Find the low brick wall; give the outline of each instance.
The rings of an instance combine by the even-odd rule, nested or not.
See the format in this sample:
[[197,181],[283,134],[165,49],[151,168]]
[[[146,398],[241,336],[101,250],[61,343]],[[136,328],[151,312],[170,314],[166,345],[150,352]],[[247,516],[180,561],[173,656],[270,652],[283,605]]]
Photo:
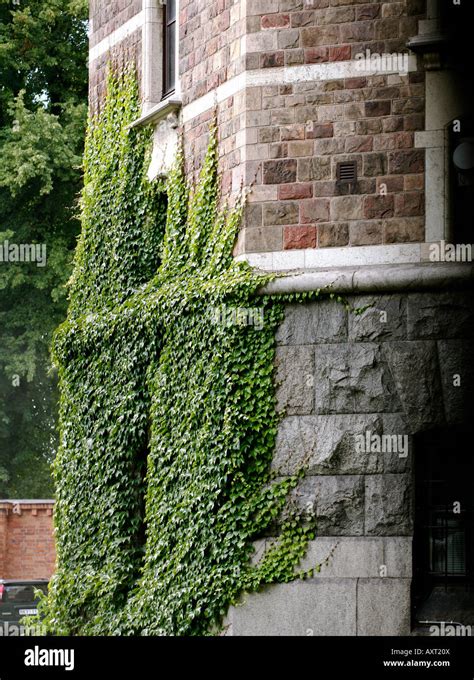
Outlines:
[[55,570],[55,548],[53,530],[53,513],[54,501],[40,500],[1,500],[0,505],[0,578],[7,579],[49,579]]

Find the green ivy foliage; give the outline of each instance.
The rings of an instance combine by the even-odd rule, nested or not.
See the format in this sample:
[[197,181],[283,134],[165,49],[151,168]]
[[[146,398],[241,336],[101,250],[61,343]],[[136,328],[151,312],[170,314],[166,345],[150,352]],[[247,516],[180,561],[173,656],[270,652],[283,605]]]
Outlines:
[[150,183],[145,174],[150,160],[150,129],[128,127],[140,114],[138,86],[131,69],[126,69],[119,80],[110,75],[108,79],[108,96],[99,119],[90,120],[86,143],[84,162],[84,190],[82,196],[82,230],[76,253],[74,271],[71,281],[71,299],[69,311],[72,316],[82,316],[87,309],[96,313],[100,307],[112,307],[124,301],[155,274],[160,263],[159,253],[165,227],[164,190],[162,183]]
[[[278,423],[274,391],[275,331],[283,316],[282,303],[256,293],[270,279],[233,260],[232,249],[242,216],[243,199],[232,209],[222,205],[219,186],[217,128],[212,126],[207,154],[196,188],[187,185],[182,148],[166,183],[166,204],[162,185],[145,180],[152,132],[127,127],[138,113],[138,91],[132,71],[117,75],[110,71],[106,104],[98,119],[90,122],[85,159],[86,173],[82,204],[83,231],[77,250],[68,319],[56,332],[54,354],[60,377],[60,448],[55,463],[58,566],[40,610],[49,631],[55,634],[205,635],[218,632],[228,608],[245,591],[254,591],[267,583],[287,581],[306,575],[295,570],[314,529],[284,509],[290,492],[300,476],[277,478],[270,471]],[[258,562],[252,560],[255,540],[279,524],[282,530]],[[263,313],[264,325],[243,322],[241,311]]]

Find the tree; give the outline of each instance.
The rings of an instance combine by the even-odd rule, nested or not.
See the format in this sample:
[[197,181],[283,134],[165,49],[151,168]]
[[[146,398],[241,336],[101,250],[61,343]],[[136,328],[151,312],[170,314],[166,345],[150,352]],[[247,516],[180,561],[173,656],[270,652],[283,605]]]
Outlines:
[[[54,491],[49,468],[57,446],[56,423],[57,390],[49,355],[52,332],[65,316],[67,304],[66,284],[71,272],[72,258],[80,226],[77,214],[77,202],[82,180],[81,163],[87,111],[87,0],[0,0],[0,387],[0,495],[4,497],[50,497]],[[35,244],[46,247],[46,262],[16,262],[7,247],[12,244]]]

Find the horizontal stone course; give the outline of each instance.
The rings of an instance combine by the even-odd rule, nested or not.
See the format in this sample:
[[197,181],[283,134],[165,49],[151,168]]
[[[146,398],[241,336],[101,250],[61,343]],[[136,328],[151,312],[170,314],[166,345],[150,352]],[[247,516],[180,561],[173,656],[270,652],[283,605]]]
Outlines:
[[385,537],[330,537],[322,536],[309,542],[307,552],[300,565],[302,569],[320,568],[312,580],[332,578],[380,578],[382,565],[387,567],[387,578],[411,578],[412,572],[412,538],[403,536]]
[[398,579],[385,578],[381,579],[359,579],[357,587],[357,635],[374,636],[405,636],[410,634],[411,599],[410,594],[410,579]]
[[260,636],[315,636],[382,635],[391,636],[408,635],[410,631],[410,578],[327,578],[319,577],[308,581],[297,581],[292,583],[267,586],[261,593],[243,596],[237,606],[231,608],[226,621],[229,634],[237,636],[243,635]]
[[357,583],[356,579],[326,579],[328,580],[299,581],[267,587],[258,594],[244,595],[238,606],[232,608],[228,618],[232,635],[263,636],[356,635],[356,595]]

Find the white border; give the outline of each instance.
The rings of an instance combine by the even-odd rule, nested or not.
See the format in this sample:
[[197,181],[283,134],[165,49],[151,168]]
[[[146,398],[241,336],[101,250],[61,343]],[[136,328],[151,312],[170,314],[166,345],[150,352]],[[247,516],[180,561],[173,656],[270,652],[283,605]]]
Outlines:
[[329,248],[292,250],[256,253],[245,253],[236,257],[236,261],[246,261],[251,266],[259,269],[271,271],[290,271],[294,270],[352,266],[418,263],[422,261],[422,243],[404,244],[361,246]]
[[[298,65],[287,67],[279,67],[246,71],[229,80],[210,92],[185,106],[183,110],[183,122],[188,122],[226,99],[249,87],[255,87],[279,84],[291,84],[361,77],[369,75],[380,75],[380,71],[361,71],[361,60],[349,60],[329,63]],[[408,72],[417,71],[416,55],[410,55],[408,61]],[[386,70],[383,75],[399,75],[398,70]]]

